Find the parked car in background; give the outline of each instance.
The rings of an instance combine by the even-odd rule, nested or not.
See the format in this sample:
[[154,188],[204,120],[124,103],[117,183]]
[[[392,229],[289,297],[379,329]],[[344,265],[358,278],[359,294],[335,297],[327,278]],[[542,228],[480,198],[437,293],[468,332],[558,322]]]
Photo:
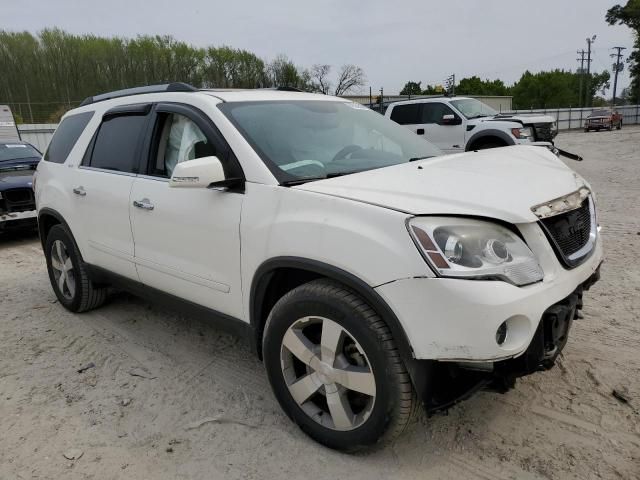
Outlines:
[[570,327],[583,305],[582,295],[598,278],[603,252],[590,185],[546,148],[523,146],[445,156],[429,142],[361,105],[332,96],[271,90],[199,90],[181,83],[115,92],[90,98],[64,116],[35,174],[40,235],[52,288],[62,306],[76,313],[104,304],[109,285],[119,286],[192,315],[200,315],[245,336],[264,363],[271,387],[284,412],[307,434],[329,447],[351,451],[394,438],[405,429],[421,404],[430,412],[444,410],[482,388],[504,392],[515,386],[515,378],[551,368],[568,340]]
[[527,114],[501,114],[476,99],[464,97],[437,97],[435,98],[423,98],[392,103],[385,112],[385,116],[417,133],[447,153],[454,153],[520,144],[530,144],[534,142],[548,142],[552,144],[557,132],[557,125],[555,119],[549,115]]
[[0,142],[0,231],[11,228],[37,225],[35,199],[32,184],[33,174],[41,158],[41,154],[32,144],[17,141]]
[[598,131],[605,129],[611,131],[614,127],[619,130],[622,126],[623,120],[623,116],[615,110],[610,108],[602,109],[594,110],[587,118],[585,122],[584,131],[587,132],[594,130]]

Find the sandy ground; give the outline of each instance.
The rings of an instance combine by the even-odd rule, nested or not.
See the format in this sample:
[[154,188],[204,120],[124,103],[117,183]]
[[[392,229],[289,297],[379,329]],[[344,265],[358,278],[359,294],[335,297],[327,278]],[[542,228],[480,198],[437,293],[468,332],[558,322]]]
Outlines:
[[[61,478],[71,479],[324,478],[375,479],[379,478],[428,479],[640,478],[640,240],[640,128],[629,127],[619,132],[561,134],[558,145],[586,156],[584,163],[568,162],[591,182],[597,194],[607,256],[602,279],[585,297],[584,319],[575,322],[570,340],[556,369],[521,380],[516,389],[505,395],[482,393],[440,416],[420,419],[396,444],[385,449],[353,456],[332,452],[309,440],[284,416],[272,395],[262,365],[241,341],[216,331],[213,327],[124,294],[117,295],[102,309],[80,315],[69,314],[57,303],[48,283],[41,247],[33,234],[0,237],[0,479]],[[613,389],[621,391],[627,403],[612,396]],[[77,369],[91,364],[96,365],[80,374]]]

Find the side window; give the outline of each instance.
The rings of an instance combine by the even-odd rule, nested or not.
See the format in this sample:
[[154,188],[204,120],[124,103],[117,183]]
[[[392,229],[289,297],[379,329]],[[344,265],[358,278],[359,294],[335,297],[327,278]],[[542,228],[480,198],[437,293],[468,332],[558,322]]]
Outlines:
[[426,103],[423,105],[422,118],[422,123],[427,124],[440,124],[442,121],[442,117],[445,115],[451,114],[457,117],[454,111],[446,105],[442,103]]
[[408,104],[395,106],[392,111],[390,118],[394,121],[402,125],[413,124],[420,124],[420,106],[419,102],[414,104]]
[[89,164],[92,167],[124,172],[138,173],[138,148],[140,140],[146,126],[148,116],[140,115],[124,115],[106,118],[101,125],[93,142],[94,143]]
[[66,117],[57,128],[44,155],[43,160],[56,163],[64,163],[88,123],[94,114],[94,112],[85,112]]
[[170,178],[176,165],[181,162],[198,158],[216,155],[216,148],[208,139],[196,123],[184,115],[176,113],[159,113],[154,144],[152,147],[149,174]]

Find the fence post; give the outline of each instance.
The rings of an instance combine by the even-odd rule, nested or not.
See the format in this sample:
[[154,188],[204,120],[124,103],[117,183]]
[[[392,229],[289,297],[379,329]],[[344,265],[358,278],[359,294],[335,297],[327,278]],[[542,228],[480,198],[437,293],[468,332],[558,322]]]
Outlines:
[[[572,124],[572,108],[570,104],[569,109],[569,116],[568,123],[569,121],[568,130],[571,130]],[[558,122],[558,130],[559,128],[559,120]]]

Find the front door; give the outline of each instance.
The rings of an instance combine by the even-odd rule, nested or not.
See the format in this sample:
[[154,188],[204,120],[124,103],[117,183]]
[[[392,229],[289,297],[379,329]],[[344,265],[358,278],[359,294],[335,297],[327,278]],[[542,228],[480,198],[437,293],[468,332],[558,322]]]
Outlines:
[[[439,102],[422,103],[421,124],[418,128],[423,128],[426,139],[433,143],[446,153],[455,153],[464,151],[465,142],[464,137],[465,132],[460,117],[450,107],[443,103]],[[448,123],[442,119],[446,115],[453,115],[454,121]]]
[[222,137],[206,116],[197,110],[181,104],[159,104],[155,111],[155,126],[149,149],[149,158],[145,174],[135,178],[131,194],[130,211],[135,247],[134,257],[140,278],[144,284],[234,317],[241,317],[242,307],[240,269],[240,215],[244,196],[242,192],[223,191],[204,188],[171,188],[168,181],[176,164],[186,160],[215,155],[222,161],[228,177],[232,169],[239,168]]

